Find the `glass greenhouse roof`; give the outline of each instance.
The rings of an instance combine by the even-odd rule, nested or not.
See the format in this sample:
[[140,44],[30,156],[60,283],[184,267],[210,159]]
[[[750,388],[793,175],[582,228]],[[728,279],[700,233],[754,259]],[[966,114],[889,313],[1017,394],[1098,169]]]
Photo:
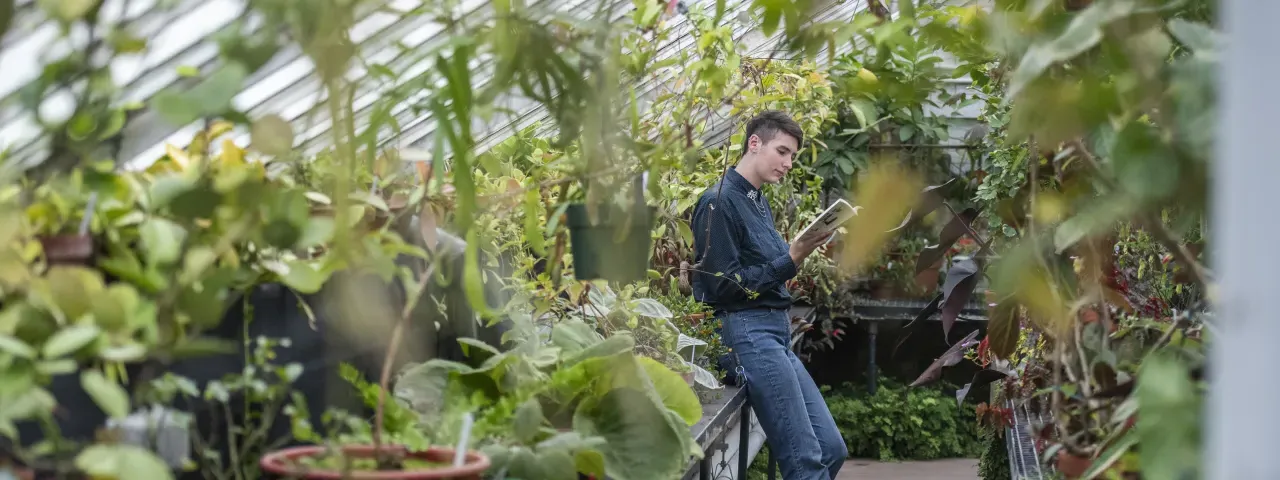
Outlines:
[[[245,11],[245,0],[104,0],[102,23],[114,24],[125,18],[138,37],[148,39],[147,51],[114,59],[111,73],[125,102],[145,103],[166,89],[189,85],[191,73],[207,74],[219,68],[217,34],[229,30]],[[0,96],[6,101],[0,112],[0,144],[10,149],[12,157],[29,165],[42,157],[47,147],[36,118],[19,104],[22,89],[39,78],[43,65],[87,44],[90,32],[73,30],[68,38],[60,38],[57,22],[47,21],[32,0],[19,0],[14,24],[5,37],[0,62]],[[268,63],[249,77],[232,104],[252,117],[274,112],[293,124],[296,145],[311,154],[326,146],[330,121],[322,106],[327,95],[314,74],[313,62],[295,45],[278,51]],[[383,64],[409,79],[433,66],[431,52],[447,42],[441,26],[428,15],[404,15],[423,3],[417,0],[390,0],[381,8],[365,11],[350,33],[368,64]],[[165,144],[184,146],[203,124],[171,125],[152,109],[138,109],[128,116],[118,154],[125,168],[143,168],[163,155]],[[545,129],[554,128],[546,110],[526,99],[513,96],[496,101],[505,111],[488,122],[475,124],[479,151],[491,148],[517,130],[541,122]],[[750,1],[727,1],[725,21],[731,23],[735,37],[750,57],[770,57],[781,38],[764,38],[748,13]],[[409,101],[391,110],[403,131],[396,140],[399,147],[419,147],[428,142],[435,127],[429,112],[416,112]],[[676,14],[663,25],[670,31],[659,59],[672,57],[694,46],[693,25],[684,15]],[[362,82],[355,100],[357,130],[368,123],[373,103],[395,85],[390,82]],[[47,122],[68,116],[72,101],[68,91],[46,93],[39,110]],[[862,2],[829,1],[815,13],[815,22],[852,18]],[[584,8],[589,0],[534,0],[531,6],[552,8],[568,15],[591,17],[593,9]],[[673,88],[665,78],[647,78],[634,85],[642,108],[663,89]],[[460,0],[463,22],[485,19],[493,12],[489,1]],[[706,145],[716,145],[730,137],[735,119],[720,117],[707,130]],[[482,84],[492,70],[488,59],[479,58],[472,61],[473,77]],[[612,21],[622,21],[633,9],[631,0],[615,0]],[[358,61],[347,74],[351,80],[371,75]],[[240,127],[231,137],[241,144],[248,143],[248,128]],[[249,14],[245,29],[253,31],[261,27],[261,19]],[[714,9],[714,0],[691,2]],[[824,64],[829,55],[823,51],[816,60]],[[424,88],[417,96],[424,97],[430,93]]]

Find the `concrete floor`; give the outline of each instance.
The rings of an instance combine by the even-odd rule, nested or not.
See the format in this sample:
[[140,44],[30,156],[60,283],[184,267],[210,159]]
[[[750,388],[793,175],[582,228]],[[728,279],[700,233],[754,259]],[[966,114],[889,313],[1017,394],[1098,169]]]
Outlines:
[[978,459],[955,459],[928,461],[884,462],[869,460],[853,459],[846,462],[837,476],[837,480],[978,480]]

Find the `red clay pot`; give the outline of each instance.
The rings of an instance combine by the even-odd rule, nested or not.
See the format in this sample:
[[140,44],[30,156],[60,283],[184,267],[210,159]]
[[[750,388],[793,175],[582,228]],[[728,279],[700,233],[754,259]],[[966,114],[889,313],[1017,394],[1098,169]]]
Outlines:
[[92,236],[85,235],[66,234],[68,235],[44,236],[38,238],[49,264],[88,264],[93,255],[94,241]]
[[[464,465],[460,467],[450,467],[427,470],[401,471],[353,471],[349,473],[329,470],[320,470],[297,465],[297,461],[307,457],[317,457],[325,454],[328,450],[322,446],[300,446],[268,453],[261,458],[260,465],[264,472],[281,479],[330,480],[347,479],[358,480],[479,480],[490,465],[490,460],[484,454],[474,451],[467,452]],[[434,447],[422,452],[407,452],[406,457],[436,462],[452,462],[455,450],[451,449]],[[372,458],[374,454],[374,447],[370,445],[349,445],[341,447],[346,456],[360,458]]]
[[706,318],[707,314],[703,313],[698,313],[694,314],[690,314],[685,317],[689,324],[695,326],[699,324],[702,320]]
[[1085,457],[1072,454],[1064,450],[1059,450],[1057,457],[1057,469],[1068,479],[1076,479],[1082,476],[1092,464],[1092,459]]

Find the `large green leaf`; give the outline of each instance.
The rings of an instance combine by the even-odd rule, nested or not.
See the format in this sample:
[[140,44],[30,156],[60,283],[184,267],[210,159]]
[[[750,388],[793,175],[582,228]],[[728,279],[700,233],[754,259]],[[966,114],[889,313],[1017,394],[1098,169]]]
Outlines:
[[530,442],[540,433],[541,427],[545,419],[541,405],[537,398],[529,398],[516,409],[513,427],[513,432],[520,441],[526,443]]
[[680,437],[689,433],[678,431],[671,424],[664,409],[653,403],[645,392],[627,388],[618,388],[610,391],[597,399],[583,402],[575,412],[573,423],[576,430],[585,434],[603,438],[607,442],[599,447],[605,460],[605,471],[607,476],[615,480],[634,480],[676,477],[684,465],[686,451]]
[[1077,214],[1061,223],[1054,232],[1054,243],[1056,252],[1061,253],[1074,245],[1082,239],[1103,233],[1116,226],[1118,222],[1132,214],[1137,204],[1131,199],[1118,195],[1099,198],[1089,206],[1083,209]]
[[1119,131],[1110,150],[1115,175],[1121,188],[1127,193],[1136,197],[1140,200],[1152,200],[1167,197],[1176,191],[1179,179],[1180,166],[1170,146],[1162,139],[1159,131],[1152,125],[1137,121],[1131,121]]
[[1200,454],[1200,424],[1201,403],[1196,388],[1183,364],[1171,355],[1158,352],[1148,357],[1142,364],[1136,389],[1139,406],[1139,413],[1136,425],[1140,447],[1140,462],[1145,478],[1197,478]]
[[289,262],[287,268],[287,272],[281,276],[281,281],[290,288],[300,293],[311,294],[318,292],[327,280],[328,275],[321,271],[318,266],[310,262],[300,261]]
[[101,293],[104,288],[104,282],[100,272],[77,266],[55,266],[47,272],[42,287],[39,291],[39,298],[46,305],[56,307],[64,316],[66,321],[73,321],[92,311],[92,298]]
[[646,357],[639,357],[639,361],[654,387],[653,391],[659,396],[663,405],[677,414],[686,423],[691,426],[701,419],[703,413],[700,401],[688,384],[681,376],[656,360]]
[[1215,54],[1222,49],[1223,43],[1218,32],[1206,24],[1178,18],[1169,21],[1167,27],[1170,33],[1181,43],[1198,53]]
[[4,334],[0,334],[0,352],[9,354],[19,358],[24,358],[31,359],[35,357],[36,353],[35,349],[28,345],[20,339]]
[[163,119],[174,125],[186,125],[200,118],[222,112],[229,108],[233,99],[249,73],[245,67],[237,62],[228,62],[197,85],[186,92],[167,90],[156,95],[152,103]]
[[480,268],[479,253],[479,234],[476,229],[471,229],[466,236],[466,244],[464,254],[463,279],[463,287],[465,296],[473,310],[482,317],[487,317],[491,314],[485,293],[483,272]]
[[61,330],[53,336],[43,345],[42,352],[43,356],[48,359],[56,359],[73,353],[87,346],[98,338],[102,330],[95,324],[79,324]]
[[564,363],[565,366],[570,366],[580,362],[596,358],[610,357],[621,353],[631,351],[635,345],[635,339],[631,335],[623,333],[624,334],[615,334],[601,342],[594,344],[567,358]]
[[143,223],[139,230],[144,254],[149,265],[167,265],[177,261],[181,253],[181,247],[187,235],[187,231],[177,224],[164,218],[152,217]]
[[129,444],[95,444],[84,449],[75,459],[75,466],[89,476],[96,478],[167,480],[173,478],[173,473],[163,461],[150,451]]
[[666,306],[656,300],[648,298],[633,299],[630,306],[637,314],[652,318],[672,318],[673,314]]
[[123,418],[129,414],[129,398],[125,390],[118,384],[108,379],[100,372],[96,370],[84,370],[81,375],[81,384],[84,390],[107,415],[113,418]]
[[1086,9],[1075,16],[1062,33],[1052,40],[1032,45],[1021,58],[1016,69],[1012,75],[1006,98],[1011,100],[1018,95],[1024,87],[1041,76],[1050,66],[1073,58],[1097,45],[1103,38],[1103,28],[1110,23],[1133,13],[1136,3],[1132,0],[1095,1]]
[[570,319],[559,323],[554,326],[551,335],[551,341],[555,346],[559,347],[564,354],[569,355],[576,354],[591,346],[604,341],[603,337],[590,326],[580,320]]

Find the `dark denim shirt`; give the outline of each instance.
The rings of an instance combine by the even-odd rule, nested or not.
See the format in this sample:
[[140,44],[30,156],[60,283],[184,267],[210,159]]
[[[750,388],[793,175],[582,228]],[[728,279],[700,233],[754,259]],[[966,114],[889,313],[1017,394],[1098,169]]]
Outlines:
[[[791,296],[784,283],[796,275],[797,269],[789,254],[789,245],[776,230],[771,210],[762,193],[733,168],[720,181],[702,194],[695,207],[692,225],[695,248],[695,263],[702,262],[697,271],[692,273],[693,292],[696,299],[720,311],[730,312],[762,307],[783,309],[791,307]],[[758,293],[751,299],[748,291]]]

